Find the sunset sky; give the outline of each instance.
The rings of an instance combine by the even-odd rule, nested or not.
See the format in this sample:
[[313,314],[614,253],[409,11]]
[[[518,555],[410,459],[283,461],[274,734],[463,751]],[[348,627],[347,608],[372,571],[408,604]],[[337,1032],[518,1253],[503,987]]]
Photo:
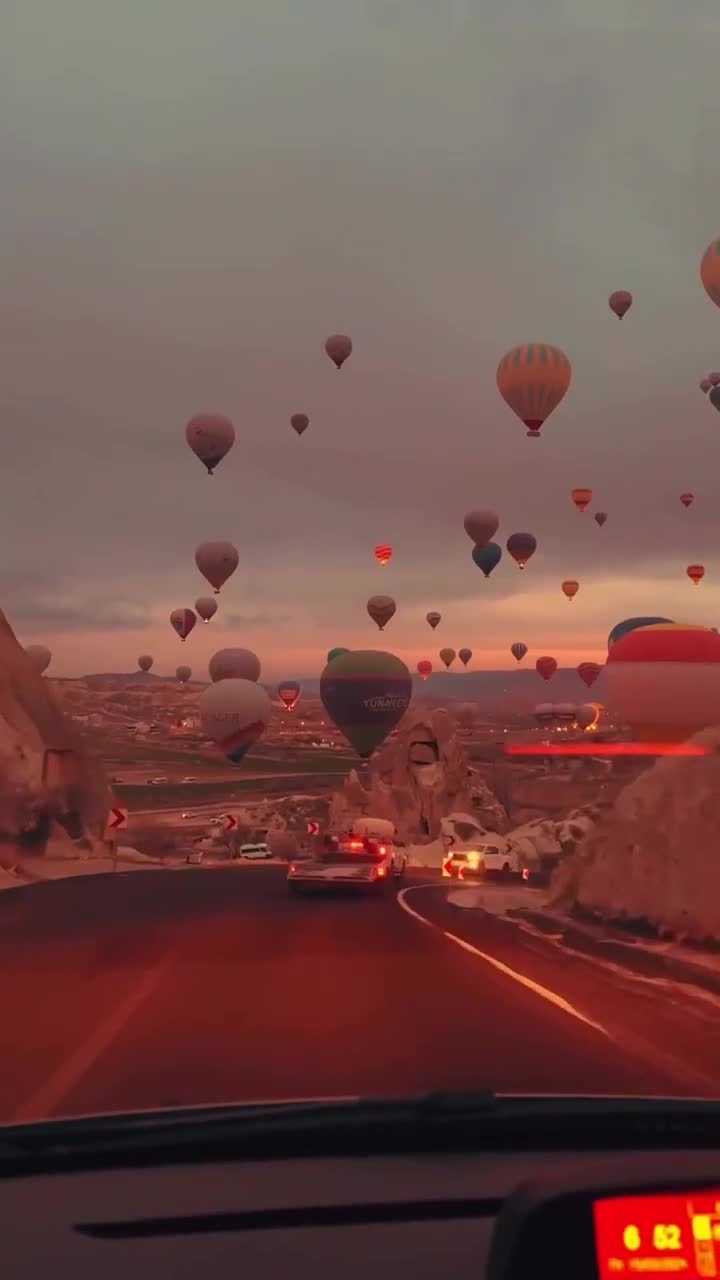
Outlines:
[[[0,294],[4,554],[0,571],[0,602],[21,641],[53,648],[52,675],[133,670],[139,652],[152,652],[161,673],[187,661],[200,678],[214,649],[236,643],[256,650],[268,677],[315,675],[331,645],[390,648],[413,665],[445,645],[473,648],[473,668],[515,665],[508,648],[515,639],[566,664],[605,656],[607,631],[622,617],[647,612],[720,627],[720,417],[697,388],[700,378],[720,364],[720,315],[699,283],[700,254],[720,230],[718,0],[65,0],[8,0],[2,38],[3,285]],[[507,348],[530,340],[558,344],[573,362],[574,384],[538,440],[531,440],[496,392],[494,369]],[[216,537],[236,543],[241,565],[222,591],[218,616],[182,644],[169,626],[169,612],[210,591],[194,566],[195,546]],[[474,565],[462,515],[478,505],[499,511],[501,544],[516,529],[536,534],[539,550],[522,574],[507,555],[487,582]],[[185,445],[184,423],[202,409],[226,413],[236,425],[236,445],[211,479]],[[395,595],[398,612],[382,635],[366,615],[366,599],[376,591]],[[352,334],[355,352],[339,374],[323,353],[324,337],[337,330]],[[609,292],[632,289],[635,306],[621,323],[607,309]],[[568,496],[574,484],[593,487],[593,505],[580,516]],[[372,556],[376,542],[393,543],[393,561],[382,570]],[[706,580],[695,588],[684,572],[693,560],[706,563]],[[288,425],[296,410],[312,419],[302,439]],[[582,585],[570,604],[559,588],[568,576]],[[434,634],[424,620],[429,608],[444,615]],[[689,511],[678,500],[686,488],[697,496]],[[610,513],[602,530],[591,519],[597,508]]]

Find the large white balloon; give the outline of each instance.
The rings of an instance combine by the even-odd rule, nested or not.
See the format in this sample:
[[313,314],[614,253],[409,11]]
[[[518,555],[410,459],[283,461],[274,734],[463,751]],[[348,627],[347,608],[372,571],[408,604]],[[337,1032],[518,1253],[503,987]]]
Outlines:
[[205,688],[199,700],[199,707],[202,730],[220,749],[232,763],[240,763],[248,751],[261,736],[270,720],[272,708],[271,700],[263,688],[251,680],[231,678],[221,680]]
[[242,648],[226,648],[218,651],[211,657],[208,668],[210,677],[213,683],[233,678],[238,678],[256,682],[260,676],[261,666],[257,655],[248,649]]

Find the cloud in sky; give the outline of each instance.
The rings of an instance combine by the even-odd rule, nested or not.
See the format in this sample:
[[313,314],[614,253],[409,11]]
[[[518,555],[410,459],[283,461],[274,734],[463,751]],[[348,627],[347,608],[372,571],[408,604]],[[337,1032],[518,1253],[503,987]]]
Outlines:
[[[508,662],[512,640],[576,658],[602,655],[605,636],[617,618],[645,609],[714,625],[720,616],[720,587],[713,586],[717,525],[715,487],[720,421],[696,387],[701,375],[720,364],[720,319],[698,283],[699,254],[719,230],[720,182],[715,157],[720,120],[716,67],[717,6],[699,0],[435,2],[423,0],[259,0],[238,6],[219,0],[147,0],[142,4],[11,0],[6,52],[3,223],[6,271],[0,300],[4,555],[0,602],[23,639],[50,642],[60,675],[104,665],[129,670],[141,648],[156,653],[156,670],[206,661],[216,640],[241,644],[247,630],[269,673],[316,672],[331,644],[387,644],[414,662],[446,643],[473,647],[476,666]],[[529,441],[494,389],[496,361],[515,342],[540,339],[561,344],[573,361],[574,384],[540,441]],[[208,589],[193,565],[198,541],[229,537],[240,551],[240,568],[221,593],[219,618],[180,646],[166,618]],[[501,541],[518,528],[535,532],[540,550],[522,575],[506,557],[487,583],[472,564],[462,514],[478,504],[499,510]],[[211,480],[184,445],[185,420],[203,408],[231,414],[238,443]],[[610,519],[601,531],[569,502],[573,484],[590,484]],[[339,375],[322,353],[324,337],[337,329],[352,333],[356,351]],[[381,638],[364,611],[369,594],[395,594],[399,611]],[[632,288],[636,304],[621,324],[607,310],[608,293]],[[683,574],[690,560],[706,561],[708,578],[696,591]],[[394,560],[381,571],[371,555],[378,540],[394,544]],[[430,633],[423,616],[433,606],[443,611],[442,632]],[[288,427],[295,410],[312,419],[301,440]],[[582,583],[570,606],[558,586],[569,575]],[[686,487],[698,495],[689,512],[677,500]]]

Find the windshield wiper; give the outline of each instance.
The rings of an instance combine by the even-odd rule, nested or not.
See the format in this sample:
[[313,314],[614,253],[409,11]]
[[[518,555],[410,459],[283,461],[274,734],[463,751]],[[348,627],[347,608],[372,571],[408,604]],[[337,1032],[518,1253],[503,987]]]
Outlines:
[[606,1149],[664,1145],[716,1146],[720,1144],[720,1101],[695,1099],[494,1094],[490,1089],[462,1091],[436,1090],[404,1097],[346,1098],[194,1107],[44,1121],[28,1124],[0,1126],[0,1177],[13,1174],[17,1165],[39,1167],[92,1167],[204,1161],[211,1159],[263,1159],[317,1155],[397,1154],[406,1151],[504,1149]]

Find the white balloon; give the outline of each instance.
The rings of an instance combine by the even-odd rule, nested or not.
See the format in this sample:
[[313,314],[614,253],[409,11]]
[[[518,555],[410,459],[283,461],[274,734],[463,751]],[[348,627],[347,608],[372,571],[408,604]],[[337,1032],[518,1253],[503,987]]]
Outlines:
[[270,720],[272,709],[271,700],[263,688],[251,680],[230,678],[221,680],[207,687],[199,699],[199,707],[202,730],[223,752],[232,763],[240,763],[248,751],[262,735]]
[[260,675],[261,667],[260,662],[256,654],[248,649],[242,648],[226,648],[218,651],[211,657],[208,668],[211,680],[215,683],[231,678],[237,678],[252,681],[257,681]]

